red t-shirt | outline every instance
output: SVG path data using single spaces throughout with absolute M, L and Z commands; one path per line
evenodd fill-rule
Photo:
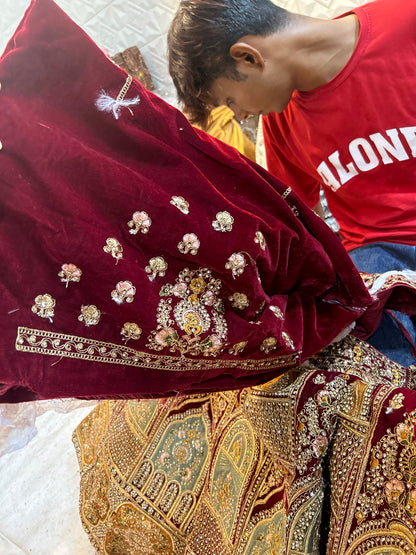
M 360 20 L 360 34 L 355 52 L 343 70 L 327 84 L 309 92 L 295 92 L 286 110 L 280 114 L 273 113 L 263 119 L 266 154 L 269 170 L 288 184 L 313 208 L 319 200 L 319 191 L 323 185 L 330 210 L 338 222 L 345 247 L 349 250 L 365 244 L 382 241 L 412 245 L 416 243 L 416 0 L 378 0 L 353 10 Z

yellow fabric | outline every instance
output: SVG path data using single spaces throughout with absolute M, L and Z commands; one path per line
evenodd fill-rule
M 235 120 L 233 111 L 226 106 L 220 106 L 213 109 L 210 115 L 209 124 L 207 129 L 205 129 L 209 134 L 222 141 L 234 147 L 247 157 L 254 161 L 255 161 L 255 145 L 243 132 L 238 122 Z M 195 127 L 202 128 L 196 125 Z

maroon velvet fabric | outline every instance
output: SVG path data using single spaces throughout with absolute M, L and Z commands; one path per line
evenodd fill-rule
M 263 382 L 315 354 L 358 317 L 372 300 L 338 238 L 292 193 L 281 197 L 287 188 L 267 172 L 209 136 L 192 128 L 183 115 L 133 80 L 124 100 L 140 97 L 139 103 L 120 110 L 119 119 L 95 106 L 102 90 L 116 99 L 126 81 L 126 72 L 115 66 L 75 23 L 50 0 L 33 1 L 0 61 L 0 141 L 0 174 L 1 196 L 0 251 L 2 262 L 0 300 L 0 379 L 3 402 L 56 397 L 141 397 L 232 388 Z M 111 295 L 119 282 L 129 281 L 136 290 L 132 302 L 115 302 Z M 151 218 L 151 226 L 136 232 L 128 225 L 134 213 L 143 211 Z M 64 264 L 73 264 L 83 272 L 79 281 L 64 282 L 59 275 Z M 99 322 L 88 325 L 80 317 L 82 307 L 93 305 L 101 312 Z M 48 294 L 55 300 L 52 318 L 42 317 L 38 296 Z M 118 260 L 104 250 L 108 239 L 116 239 L 123 249 L 123 257 Z M 140 337 L 127 339 L 120 334 L 126 322 L 140 326 Z M 196 254 L 183 248 L 184 235 L 195 234 L 200 244 Z M 225 211 L 234 218 L 230 229 L 220 231 L 217 214 Z M 161 256 L 168 268 L 153 277 L 150 260 Z M 233 254 L 245 261 L 242 273 L 228 261 Z M 180 210 L 172 201 L 172 196 L 184 197 L 190 208 Z M 236 306 L 235 293 L 244 294 L 247 303 Z M 186 268 L 189 281 L 177 279 Z

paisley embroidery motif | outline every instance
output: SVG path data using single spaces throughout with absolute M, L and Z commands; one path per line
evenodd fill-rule
M 231 270 L 234 278 L 235 278 L 243 273 L 247 263 L 244 257 L 241 253 L 233 253 L 229 258 L 226 264 L 225 263 L 225 268 Z
M 193 271 L 186 268 L 179 275 L 175 284 L 165 284 L 160 291 L 161 300 L 158 307 L 157 316 L 158 327 L 149 338 L 149 348 L 159 351 L 167 348 L 172 352 L 178 351 L 182 354 L 188 353 L 192 355 L 216 356 L 222 351 L 227 335 L 227 324 L 223 315 L 224 309 L 222 300 L 218 297 L 222 285 L 220 280 L 212 278 L 210 270 L 201 268 Z M 181 335 L 177 328 L 185 333 Z
M 266 242 L 263 234 L 261 231 L 257 231 L 255 234 L 254 242 L 258 244 L 263 251 L 266 249 Z
M 189 214 L 189 204 L 183 197 L 179 196 L 172 196 L 170 203 L 174 206 L 184 214 Z
M 116 259 L 116 264 L 117 264 L 119 260 L 123 258 L 123 248 L 117 239 L 113 238 L 107 238 L 106 243 L 106 244 L 103 248 L 104 252 L 109 253 L 113 256 L 112 257 Z
M 126 224 L 131 228 L 129 231 L 130 234 L 137 234 L 139 230 L 144 234 L 148 233 L 149 230 L 152 223 L 152 221 L 149 216 L 145 211 L 137 211 L 133 213 L 132 219 Z
M 164 258 L 159 256 L 160 257 L 155 257 L 150 259 L 148 266 L 146 266 L 145 270 L 149 275 L 149 280 L 152 281 L 158 276 L 163 277 L 169 265 L 165 262 Z
M 61 266 L 61 270 L 58 274 L 59 277 L 61 277 L 61 281 L 66 283 L 66 287 L 68 287 L 68 283 L 71 281 L 75 282 L 79 282 L 82 274 L 82 272 L 76 265 L 72 264 L 64 264 Z
M 136 289 L 131 282 L 127 281 L 121 281 L 116 284 L 116 289 L 111 292 L 111 297 L 118 305 L 124 302 L 129 303 L 133 302 L 135 293 L 136 293 Z
M 42 318 L 48 318 L 52 323 L 54 315 L 54 308 L 56 303 L 55 299 L 51 295 L 46 293 L 47 294 L 39 295 L 34 300 L 35 304 L 32 307 L 32 312 Z
M 233 307 L 239 309 L 239 310 L 243 310 L 249 306 L 249 303 L 247 295 L 243 293 L 235 292 L 234 294 L 228 297 L 228 299 L 231 303 Z
M 101 315 L 101 311 L 94 305 L 85 305 L 87 306 L 81 305 L 81 313 L 78 317 L 78 320 L 82 322 L 83 321 L 86 326 L 97 325 L 99 322 Z
M 229 212 L 225 211 L 216 214 L 216 220 L 212 221 L 212 226 L 215 231 L 224 232 L 228 232 L 232 231 L 233 223 L 234 223 L 234 219 Z
M 123 326 L 122 330 L 120 332 L 124 339 L 123 340 L 127 343 L 130 339 L 134 340 L 138 340 L 139 339 L 142 332 L 142 330 L 136 323 L 126 322 Z
M 182 241 L 178 245 L 178 249 L 181 253 L 186 254 L 196 255 L 200 246 L 200 242 L 197 236 L 194 233 L 184 234 Z

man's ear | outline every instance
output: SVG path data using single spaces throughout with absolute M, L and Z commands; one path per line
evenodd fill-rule
M 242 70 L 246 69 L 250 69 L 257 68 L 263 69 L 265 61 L 262 55 L 259 50 L 247 43 L 239 41 L 233 44 L 230 48 L 229 52 L 231 56 L 236 62 Z

